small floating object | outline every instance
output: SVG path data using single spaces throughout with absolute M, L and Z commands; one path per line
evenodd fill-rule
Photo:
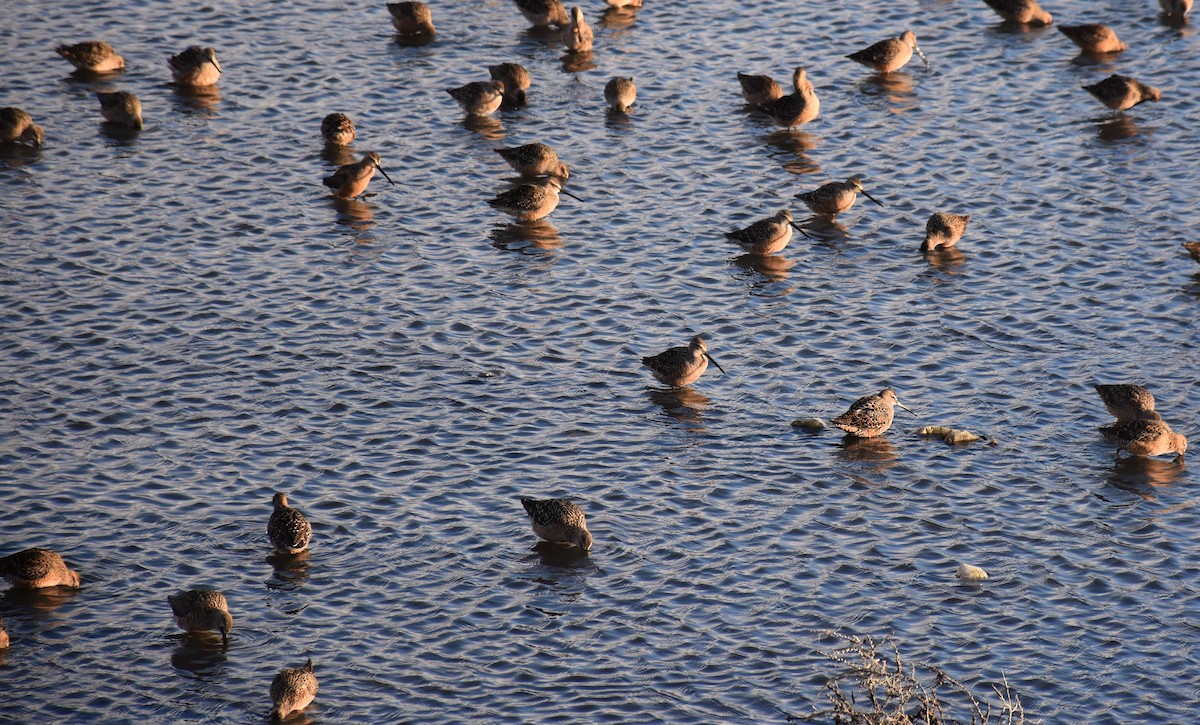
M 1161 97 L 1161 91 L 1157 88 L 1142 83 L 1131 77 L 1114 74 L 1095 84 L 1082 86 L 1091 94 L 1107 107 L 1119 112 L 1130 109 L 1145 101 L 1158 102 Z
M 881 207 L 885 205 L 864 190 L 860 176 L 855 175 L 843 182 L 829 182 L 812 191 L 798 193 L 794 195 L 807 205 L 813 213 L 830 216 L 845 212 L 855 204 L 859 192 Z
M 356 130 L 351 118 L 344 113 L 330 113 L 323 119 L 321 128 L 322 134 L 328 144 L 344 146 L 348 145 L 356 138 Z
M 983 440 L 989 440 L 988 437 L 979 435 L 962 429 L 956 429 L 945 426 L 924 426 L 917 431 L 918 435 L 927 436 L 940 436 L 947 443 L 953 444 L 978 441 Z
M 884 433 L 891 427 L 894 416 L 894 407 L 898 406 L 911 413 L 912 411 L 899 402 L 894 390 L 887 388 L 875 394 L 862 397 L 855 401 L 846 412 L 832 419 L 831 423 L 854 437 L 863 438 L 875 437 Z
M 175 83 L 182 86 L 204 87 L 216 84 L 222 72 L 213 48 L 209 47 L 191 46 L 169 59 L 168 64 L 171 69 Z
M 1084 53 L 1095 54 L 1115 53 L 1126 50 L 1127 46 L 1120 41 L 1116 33 L 1111 27 L 1097 23 L 1092 24 L 1070 25 L 1059 25 L 1057 29 L 1078 46 Z
M 592 548 L 593 539 L 587 528 L 585 517 L 580 507 L 566 499 L 551 499 L 545 500 L 521 499 L 521 503 L 530 517 L 532 529 L 537 536 L 549 542 L 574 545 L 587 552 Z
M 955 575 L 959 579 L 965 581 L 981 581 L 989 578 L 987 572 L 980 567 L 964 563 L 960 563 Z
M 899 36 L 881 41 L 845 57 L 881 73 L 886 73 L 895 71 L 907 64 L 915 52 L 928 67 L 928 60 L 918 46 L 915 34 L 911 30 L 907 30 Z
M 135 94 L 123 91 L 109 93 L 97 92 L 96 95 L 99 101 L 102 115 L 107 122 L 126 126 L 133 129 L 139 129 L 143 128 L 142 109 L 140 101 Z
M 68 61 L 78 70 L 88 72 L 99 73 L 120 70 L 125 67 L 125 61 L 114 49 L 109 43 L 101 41 L 87 41 L 71 45 L 60 45 L 55 49 L 56 53 Z
M 985 0 L 983 1 L 1006 21 L 1019 24 L 1040 25 L 1048 25 L 1052 23 L 1052 16 L 1040 7 L 1037 0 Z
M 408 36 L 431 37 L 435 35 L 435 29 L 432 19 L 432 14 L 428 5 L 423 2 L 401 2 L 397 3 L 388 3 L 387 7 L 392 19 L 392 23 L 398 35 Z
M 275 676 L 270 687 L 270 693 L 273 703 L 271 718 L 282 720 L 286 719 L 293 713 L 301 712 L 314 700 L 318 690 L 318 682 L 314 672 L 314 665 L 311 657 L 304 667 L 284 669 Z
M 323 179 L 323 185 L 335 190 L 335 196 L 347 199 L 357 197 L 365 191 L 377 168 L 390 183 L 394 183 L 380 165 L 380 155 L 376 152 L 369 152 L 358 162 L 342 166 L 333 174 Z
M 927 222 L 924 240 L 919 251 L 930 252 L 940 247 L 947 249 L 954 246 L 964 234 L 970 219 L 970 215 L 959 215 L 943 212 L 937 212 L 932 215 Z
M 635 101 L 637 96 L 636 88 L 632 77 L 614 77 L 605 85 L 604 96 L 612 111 L 619 113 L 628 113 Z
M 0 143 L 24 142 L 36 146 L 41 146 L 43 138 L 43 129 L 38 125 L 34 123 L 30 115 L 22 109 L 14 107 L 2 107 L 0 111 Z
M 580 7 L 576 6 L 571 9 L 570 22 L 563 31 L 563 41 L 568 52 L 582 53 L 592 50 L 594 37 L 593 30 L 587 22 Z
M 68 568 L 61 556 L 52 550 L 41 548 L 29 548 L 4 557 L 0 557 L 0 576 L 16 589 L 37 589 L 58 586 L 77 588 L 81 586 L 80 573 Z
M 698 334 L 685 346 L 672 347 L 656 355 L 643 357 L 642 364 L 650 369 L 653 375 L 659 382 L 672 387 L 683 387 L 697 380 L 706 370 L 710 361 L 724 374 L 724 370 L 708 352 L 707 342 Z
M 791 426 L 801 428 L 808 430 L 822 430 L 827 428 L 828 426 L 823 419 L 814 417 L 803 418 L 792 420 Z
M 447 93 L 458 102 L 466 114 L 474 116 L 484 116 L 489 115 L 498 110 L 504 99 L 505 85 L 499 80 L 472 82 L 457 88 L 446 89 Z
M 221 632 L 223 642 L 227 642 L 233 622 L 225 596 L 220 592 L 214 590 L 199 589 L 185 591 L 176 595 L 167 595 L 177 625 L 187 633 L 200 632 L 216 629 Z

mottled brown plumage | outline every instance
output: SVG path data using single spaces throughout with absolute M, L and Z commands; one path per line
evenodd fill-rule
M 1142 83 L 1131 77 L 1114 74 L 1095 84 L 1082 87 L 1109 108 L 1119 112 L 1127 110 L 1145 101 L 1152 101 L 1157 102 L 1161 96 L 1160 90 Z
M 435 28 L 433 23 L 431 10 L 425 2 L 399 2 L 397 3 L 388 3 L 387 7 L 397 34 L 407 36 L 416 36 L 429 37 L 435 35 Z
M 188 590 L 175 595 L 168 595 L 167 598 L 176 622 L 180 628 L 189 633 L 206 631 L 215 629 L 221 632 L 223 641 L 227 642 L 233 622 L 225 596 L 220 592 L 212 590 Z
M 525 67 L 516 63 L 507 62 L 488 66 L 489 74 L 492 79 L 503 83 L 504 89 L 504 102 L 517 106 L 524 106 L 527 102 L 526 90 L 531 86 L 531 75 Z
M 1108 411 L 1120 422 L 1124 422 L 1142 419 L 1155 420 L 1160 418 L 1155 409 L 1156 402 L 1152 394 L 1142 386 L 1130 384 L 1098 384 L 1094 387 Z
M 1076 44 L 1083 52 L 1093 54 L 1115 53 L 1126 50 L 1127 46 L 1119 40 L 1114 30 L 1108 26 L 1101 24 L 1082 24 L 1080 25 L 1059 25 L 1058 30 Z
M 4 557 L 0 557 L 0 575 L 15 589 L 35 589 L 58 586 L 77 588 L 82 585 L 79 573 L 68 568 L 61 556 L 52 550 L 40 548 L 29 548 Z
M 323 185 L 335 190 L 334 195 L 342 198 L 354 198 L 364 193 L 377 168 L 390 183 L 394 183 L 380 165 L 380 155 L 376 152 L 368 152 L 359 162 L 343 165 L 333 174 L 323 179 Z
M 458 102 L 467 115 L 481 116 L 488 115 L 498 110 L 504 99 L 505 87 L 500 80 L 470 82 L 458 88 L 446 89 L 447 93 Z
M 778 99 L 784 95 L 781 86 L 768 75 L 752 75 L 739 72 L 737 75 L 743 97 L 747 104 L 757 106 Z
M 810 81 L 803 67 L 797 67 L 793 73 L 793 92 L 760 104 L 758 109 L 785 126 L 790 127 L 801 125 L 810 122 L 819 116 L 820 102 Z
M 1036 25 L 1048 25 L 1052 23 L 1052 16 L 1040 7 L 1037 0 L 983 0 L 990 7 L 1006 21 L 1014 23 Z
M 67 60 L 77 69 L 81 71 L 98 73 L 115 71 L 125 68 L 125 61 L 114 49 L 110 44 L 102 41 L 87 41 L 75 44 L 58 46 L 55 50 L 57 54 Z
M 171 69 L 175 83 L 182 86 L 204 87 L 214 85 L 218 80 L 222 72 L 213 48 L 209 47 L 191 46 L 169 59 L 168 64 Z
M 584 16 L 581 8 L 576 6 L 571 9 L 569 24 L 563 30 L 562 38 L 568 52 L 586 52 L 593 49 L 594 33 Z
M 1117 455 L 1118 459 L 1122 450 L 1133 456 L 1150 457 L 1171 453 L 1177 454 L 1176 460 L 1182 460 L 1187 447 L 1187 440 L 1183 435 L 1175 433 L 1166 422 L 1160 419 L 1143 420 L 1121 422 L 1102 427 L 1100 431 L 1108 441 L 1117 445 Z
M 632 77 L 614 77 L 607 82 L 604 91 L 604 96 L 612 111 L 619 113 L 628 113 L 635 101 L 637 96 L 636 86 Z
M 274 510 L 269 520 L 267 531 L 269 539 L 279 554 L 294 554 L 302 552 L 308 547 L 312 533 L 311 525 L 299 510 L 290 506 L 286 494 L 278 492 L 273 495 Z
M 323 119 L 321 127 L 322 135 L 328 144 L 348 146 L 356 137 L 356 130 L 351 118 L 343 113 L 330 113 Z
M 855 437 L 866 438 L 877 436 L 887 431 L 893 423 L 894 407 L 898 405 L 906 410 L 910 410 L 900 403 L 894 391 L 888 387 L 877 394 L 865 396 L 854 402 L 846 412 L 831 420 L 832 424 Z
M 273 704 L 270 714 L 272 718 L 282 720 L 305 709 L 315 698 L 318 691 L 318 683 L 313 662 L 311 657 L 304 667 L 284 669 L 275 676 L 270 687 L 270 694 Z
M 24 142 L 36 146 L 41 146 L 43 138 L 43 131 L 41 127 L 34 123 L 30 115 L 22 109 L 13 107 L 2 107 L 0 111 L 0 143 Z
M 775 254 L 784 249 L 791 240 L 793 229 L 801 232 L 804 236 L 808 236 L 799 226 L 795 225 L 790 210 L 784 209 L 771 217 L 757 221 L 745 228 L 725 233 L 727 238 L 738 243 L 749 253 L 759 255 Z
M 551 146 L 538 142 L 510 148 L 500 148 L 494 149 L 511 167 L 524 176 L 534 176 L 553 175 L 565 180 L 569 178 L 569 169 L 566 163 L 561 162 L 556 152 Z
M 111 93 L 97 92 L 96 94 L 100 104 L 102 115 L 107 122 L 126 126 L 133 129 L 139 129 L 143 128 L 142 107 L 140 101 L 136 95 L 129 92 L 120 91 Z
M 516 5 L 528 22 L 537 27 L 564 26 L 568 23 L 568 17 L 565 8 L 560 0 L 514 0 Z
M 857 194 L 861 193 L 876 204 L 883 206 L 883 204 L 865 191 L 861 181 L 861 177 L 856 175 L 851 177 L 844 182 L 829 182 L 812 191 L 798 193 L 794 196 L 802 201 L 816 214 L 832 216 L 849 210 L 856 203 Z
M 654 377 L 661 383 L 674 387 L 682 387 L 690 384 L 696 380 L 705 372 L 710 361 L 723 373 L 726 373 L 709 353 L 706 341 L 700 336 L 694 336 L 687 346 L 672 347 L 656 355 L 643 357 L 642 364 L 649 368 Z
M 537 536 L 552 543 L 570 544 L 579 547 L 586 552 L 592 548 L 592 536 L 588 530 L 583 511 L 575 504 L 565 499 L 534 500 L 530 499 L 521 499 L 521 503 L 530 517 L 532 529 Z
M 549 176 L 534 183 L 522 184 L 497 195 L 487 202 L 493 207 L 524 221 L 532 221 L 543 218 L 555 210 L 560 200 L 560 193 L 572 196 L 562 191 L 562 182 L 557 176 Z
M 891 72 L 899 69 L 909 62 L 914 52 L 928 65 L 928 61 L 918 46 L 915 35 L 911 30 L 907 30 L 898 37 L 886 39 L 847 56 L 846 57 L 879 72 Z
M 970 215 L 958 215 L 942 212 L 938 212 L 931 215 L 927 222 L 925 236 L 921 248 L 921 252 L 928 252 L 940 247 L 947 248 L 954 246 L 962 238 L 970 219 Z

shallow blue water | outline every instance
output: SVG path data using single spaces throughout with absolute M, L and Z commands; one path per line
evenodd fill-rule
M 84 589 L 46 597 L 0 596 L 12 648 L 0 654 L 0 719 L 22 722 L 254 722 L 265 718 L 272 675 L 313 656 L 322 688 L 308 715 L 319 722 L 776 722 L 824 704 L 826 632 L 894 637 L 903 654 L 939 665 L 983 695 L 1006 677 L 1032 716 L 1050 722 L 1188 722 L 1200 708 L 1195 649 L 1200 621 L 1195 470 L 1167 459 L 1118 463 L 1094 429 L 1107 419 L 1092 382 L 1144 382 L 1175 429 L 1195 438 L 1200 417 L 1200 269 L 1178 245 L 1195 239 L 1197 36 L 1160 23 L 1153 2 L 1047 3 L 1059 22 L 1107 20 L 1131 49 L 1111 61 L 1086 63 L 1054 28 L 1012 33 L 980 2 L 650 3 L 627 28 L 600 28 L 599 5 L 584 8 L 598 31 L 592 69 L 567 73 L 555 38 L 532 33 L 509 1 L 434 4 L 437 41 L 421 48 L 396 44 L 384 5 L 301 2 L 27 5 L 0 24 L 5 104 L 26 108 L 47 131 L 43 150 L 0 157 L 0 366 L 0 553 L 50 545 L 83 574 Z M 787 207 L 807 219 L 793 193 L 860 172 L 884 209 L 865 202 L 768 261 L 743 258 L 721 234 Z M 492 147 L 548 141 L 571 166 L 570 197 L 542 224 L 517 225 L 485 204 L 513 175 Z M 325 194 L 320 119 L 332 110 L 351 114 L 360 132 L 349 160 L 377 149 L 396 187 L 376 178 L 366 202 L 335 203 Z M 821 118 L 789 133 L 742 109 L 736 71 L 786 77 L 803 63 L 821 98 Z M 570 496 L 585 509 L 597 546 L 586 560 L 537 551 L 519 497 Z M 485 78 L 487 64 L 521 61 L 534 75 L 528 108 L 468 123 L 442 89 Z M 884 439 L 855 443 L 791 428 L 794 417 L 830 417 L 888 384 L 911 409 Z M 224 590 L 236 620 L 229 650 L 184 640 L 173 627 L 165 595 L 200 584 Z M 264 532 L 273 491 L 285 490 L 316 527 L 311 557 L 289 569 L 272 566 Z M 721 365 L 685 391 L 662 391 L 637 361 L 703 332 Z M 224 69 L 217 98 L 180 95 L 170 87 L 165 59 L 193 42 L 215 47 Z M 881 80 L 842 56 L 911 27 L 931 61 Z M 52 47 L 93 37 L 112 41 L 130 67 L 113 81 L 77 80 Z M 1163 88 L 1163 99 L 1115 118 L 1078 86 L 1122 72 Z M 131 89 L 143 99 L 147 127 L 133 138 L 103 130 L 93 91 Z M 917 252 L 927 214 L 940 209 L 973 215 L 959 254 L 927 259 Z M 602 87 L 615 74 L 635 77 L 640 101 L 628 119 L 606 115 Z M 952 447 L 914 432 L 932 422 L 993 435 L 1000 444 Z M 955 582 L 958 561 L 982 565 L 992 577 L 979 588 Z

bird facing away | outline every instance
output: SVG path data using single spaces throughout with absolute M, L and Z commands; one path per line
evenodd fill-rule
M 61 45 L 56 48 L 56 53 L 68 61 L 77 69 L 81 71 L 98 73 L 115 71 L 125 68 L 125 60 L 116 53 L 112 46 L 102 41 L 88 41 L 70 45 Z
M 276 551 L 281 554 L 298 554 L 308 547 L 312 533 L 311 525 L 299 510 L 289 506 L 287 495 L 278 491 L 273 497 L 274 511 L 270 517 L 267 530 L 268 536 Z
M 1082 24 L 1080 25 L 1059 25 L 1058 30 L 1076 44 L 1084 53 L 1095 54 L 1114 53 L 1126 50 L 1127 46 L 1119 40 L 1114 30 L 1108 26 L 1101 24 Z
M 915 34 L 911 30 L 907 30 L 897 38 L 890 38 L 876 43 L 846 57 L 881 73 L 896 71 L 908 63 L 914 52 L 928 65 L 927 59 L 918 46 Z
M 376 152 L 369 152 L 358 162 L 342 166 L 333 174 L 323 179 L 323 184 L 334 190 L 334 195 L 340 198 L 349 199 L 361 195 L 366 189 L 377 168 L 381 172 L 391 185 L 395 185 L 380 164 L 380 155 Z
M 222 70 L 217 60 L 214 49 L 210 47 L 191 46 L 180 53 L 171 57 L 168 62 L 171 69 L 175 83 L 182 86 L 193 86 L 200 87 L 214 85 L 220 77 Z
M 752 75 L 739 72 L 737 75 L 743 97 L 747 104 L 758 106 L 784 96 L 781 86 L 768 75 Z
M 1200 242 L 1185 242 L 1181 244 L 1191 255 L 1195 261 L 1200 262 Z
M 584 17 L 582 9 L 578 6 L 571 8 L 570 22 L 563 32 L 563 41 L 568 52 L 586 52 L 593 49 L 594 32 Z
M 1127 451 L 1131 456 L 1152 457 L 1175 452 L 1177 461 L 1182 461 L 1187 447 L 1187 440 L 1183 435 L 1174 433 L 1168 424 L 1160 419 L 1148 420 L 1143 419 L 1116 423 L 1112 425 L 1101 427 L 1100 431 L 1108 441 L 1117 445 L 1117 457 L 1120 458 L 1121 451 Z
M 458 88 L 446 89 L 447 93 L 459 103 L 466 114 L 476 116 L 483 116 L 488 115 L 496 111 L 504 100 L 505 86 L 500 80 L 470 82 Z
M 805 236 L 809 236 L 801 228 L 794 223 L 792 213 L 787 208 L 771 217 L 757 221 L 745 228 L 725 233 L 727 238 L 739 244 L 751 254 L 760 255 L 774 254 L 784 249 L 791 240 L 793 228 L 799 231 Z
M 314 665 L 311 657 L 304 667 L 284 669 L 275 676 L 270 687 L 270 694 L 273 704 L 270 715 L 274 719 L 283 720 L 293 713 L 297 713 L 303 710 L 314 700 L 318 690 L 318 682 L 314 672 Z
M 793 73 L 793 93 L 759 104 L 759 110 L 786 126 L 791 127 L 807 123 L 818 117 L 820 109 L 820 103 L 813 86 L 809 80 L 804 67 L 797 67 Z
M 77 588 L 81 586 L 80 574 L 76 571 L 69 569 L 59 554 L 49 549 L 31 548 L 0 558 L 0 575 L 15 589 L 35 589 L 58 586 Z
M 7 632 L 3 628 L 3 620 L 4 619 L 0 618 L 0 649 L 5 649 L 9 647 L 10 643 L 10 638 Z
M 492 80 L 503 82 L 505 101 L 516 106 L 523 106 L 527 104 L 526 92 L 531 84 L 531 75 L 525 67 L 516 63 L 506 62 L 487 67 Z
M 1127 422 L 1141 419 L 1150 420 L 1157 420 L 1161 417 L 1155 410 L 1155 400 L 1150 391 L 1140 385 L 1126 384 L 1098 384 L 1094 387 L 1108 411 L 1116 418 L 1117 422 Z
M 356 130 L 350 117 L 341 113 L 330 113 L 322 120 L 321 129 L 322 135 L 328 144 L 345 146 L 350 144 L 356 137 Z
M 938 212 L 931 215 L 926 225 L 925 237 L 920 249 L 923 252 L 929 252 L 939 247 L 949 248 L 955 245 L 963 235 L 970 219 L 970 215 L 958 215 L 942 212 Z
M 1192 8 L 1193 4 L 1193 0 L 1159 0 L 1161 8 L 1166 15 L 1181 18 L 1185 16 Z
M 1130 77 L 1114 74 L 1095 84 L 1082 87 L 1109 108 L 1119 112 L 1130 109 L 1144 101 L 1159 101 L 1161 96 L 1160 90 L 1142 83 Z
M 565 180 L 569 178 L 569 169 L 566 163 L 561 162 L 556 152 L 551 146 L 538 142 L 510 148 L 500 148 L 494 149 L 511 167 L 524 176 L 534 176 L 553 175 Z
M 849 210 L 855 203 L 857 193 L 861 193 L 869 199 L 882 207 L 884 205 L 865 191 L 861 182 L 861 177 L 856 175 L 851 177 L 844 182 L 829 182 L 812 191 L 796 193 L 795 197 L 800 199 L 816 214 L 832 216 Z
M 534 183 L 522 184 L 499 194 L 487 202 L 493 207 L 523 221 L 534 221 L 550 214 L 558 206 L 560 193 L 578 199 L 562 189 L 562 182 L 557 176 L 549 176 Z
M 549 499 L 545 500 L 521 499 L 521 503 L 530 517 L 533 532 L 540 538 L 552 543 L 575 545 L 588 553 L 592 547 L 593 538 L 588 529 L 583 511 L 575 504 L 565 499 Z
M 139 129 L 143 128 L 142 109 L 140 101 L 136 95 L 129 92 L 120 91 L 111 93 L 97 92 L 102 115 L 106 122 L 123 125 L 133 129 Z
M 706 370 L 710 361 L 724 374 L 724 370 L 708 352 L 707 342 L 699 335 L 693 337 L 687 346 L 677 346 L 655 355 L 642 357 L 642 364 L 649 368 L 654 377 L 660 382 L 671 387 L 684 387 L 697 380 Z
M 1052 23 L 1052 16 L 1040 7 L 1037 0 L 983 0 L 990 7 L 1006 21 L 1020 24 L 1039 25 L 1048 25 Z
M 605 85 L 604 96 L 612 111 L 618 113 L 628 113 L 635 101 L 637 96 L 636 88 L 632 77 L 614 77 Z
M 220 592 L 212 590 L 188 590 L 176 595 L 168 595 L 167 599 L 170 605 L 177 625 L 187 633 L 200 632 L 216 629 L 221 632 L 223 642 L 227 642 L 233 622 L 225 596 Z
M 435 32 L 431 11 L 428 5 L 423 2 L 401 2 L 397 3 L 388 3 L 387 8 L 391 16 L 393 25 L 398 35 L 413 36 L 434 36 Z
M 518 8 L 529 23 L 537 27 L 564 26 L 569 22 L 565 8 L 560 0 L 514 0 Z
M 965 581 L 979 581 L 989 579 L 987 572 L 980 567 L 964 563 L 960 563 L 955 575 L 959 579 Z
M 29 114 L 21 109 L 13 107 L 2 107 L 0 111 L 0 143 L 21 142 L 29 143 L 34 146 L 41 146 L 43 138 L 43 131 L 41 127 L 33 122 Z
M 890 428 L 894 415 L 894 406 L 898 406 L 911 413 L 912 411 L 898 401 L 896 393 L 888 387 L 877 394 L 865 396 L 854 402 L 846 412 L 831 420 L 832 424 L 854 437 L 867 438 L 880 435 Z

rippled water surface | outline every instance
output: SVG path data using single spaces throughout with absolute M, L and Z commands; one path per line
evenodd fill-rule
M 1144 382 L 1177 431 L 1200 435 L 1200 270 L 1179 245 L 1195 239 L 1200 66 L 1194 29 L 1164 25 L 1152 1 L 1046 2 L 1060 22 L 1107 20 L 1131 49 L 1114 59 L 1084 60 L 1056 29 L 1006 29 L 982 2 L 648 2 L 632 24 L 602 25 L 598 1 L 584 8 L 598 33 L 594 56 L 576 73 L 554 37 L 530 32 L 511 1 L 433 3 L 438 39 L 421 47 L 396 43 L 383 2 L 29 3 L 0 21 L 1 104 L 27 108 L 47 132 L 41 152 L 5 149 L 0 160 L 0 365 L 0 553 L 50 545 L 83 574 L 83 589 L 42 596 L 0 595 L 12 647 L 0 655 L 0 720 L 20 722 L 257 722 L 266 717 L 272 675 L 313 657 L 322 684 L 308 716 L 318 722 L 779 722 L 824 704 L 826 631 L 894 637 L 904 654 L 939 665 L 983 694 L 1006 677 L 1034 717 L 1061 723 L 1190 722 L 1200 710 L 1200 547 L 1195 468 L 1162 460 L 1117 462 L 1095 429 L 1107 419 L 1092 382 Z M 513 179 L 494 146 L 551 142 L 574 171 L 560 208 L 542 223 L 516 224 L 484 203 Z M 789 132 L 742 108 L 736 71 L 788 76 L 797 63 L 805 65 L 823 103 L 817 121 Z M 885 438 L 855 443 L 790 427 L 797 416 L 830 416 L 889 384 L 912 409 Z M 443 89 L 486 77 L 487 64 L 523 62 L 535 76 L 528 108 L 468 123 Z M 519 497 L 570 496 L 584 508 L 597 543 L 590 558 L 536 549 Z M 224 590 L 236 619 L 229 650 L 176 632 L 164 596 L 194 585 Z M 638 360 L 702 332 L 724 368 L 677 392 L 655 385 Z M 721 234 L 789 206 L 813 236 L 764 261 L 743 257 Z M 310 558 L 292 563 L 269 560 L 265 531 L 273 491 L 285 490 L 316 527 Z M 861 203 L 833 224 L 810 221 L 793 193 L 857 173 L 886 208 Z M 193 43 L 214 46 L 225 70 L 216 95 L 184 95 L 171 88 L 165 58 Z M 842 56 L 911 27 L 932 63 L 880 78 Z M 377 176 L 368 200 L 334 203 L 319 178 L 365 151 L 378 149 L 396 187 Z M 1163 88 L 1163 100 L 1115 117 L 1079 88 L 1118 71 Z M 94 37 L 114 43 L 130 67 L 113 79 L 77 79 L 52 47 Z M 917 251 L 926 217 L 937 209 L 973 215 L 959 253 L 926 258 Z M 94 91 L 118 89 L 141 96 L 147 127 L 134 137 L 101 127 Z M 360 136 L 344 159 L 322 151 L 319 120 L 335 109 L 355 118 Z M 601 89 L 616 74 L 635 77 L 640 99 L 629 118 L 607 115 Z M 970 428 L 1000 442 L 953 447 L 914 433 L 925 423 Z M 989 570 L 985 586 L 960 586 L 952 574 L 960 560 Z

